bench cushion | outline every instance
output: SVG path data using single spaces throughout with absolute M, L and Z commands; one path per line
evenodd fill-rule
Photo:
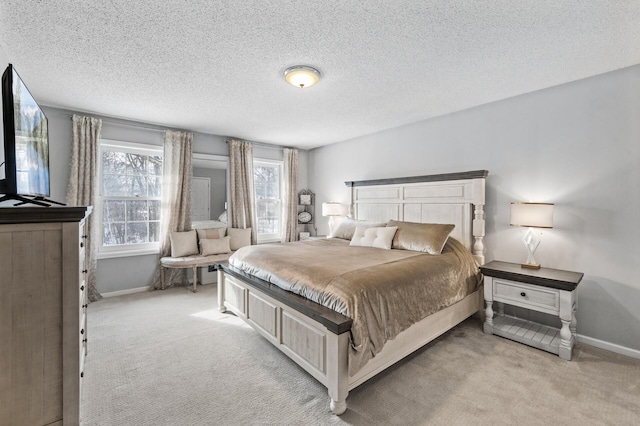
M 196 229 L 197 235 L 199 240 L 206 239 L 220 239 L 225 237 L 226 228 L 208 228 L 204 229 Z
M 215 263 L 228 261 L 229 257 L 232 253 L 228 253 L 224 254 L 213 255 L 207 256 L 195 255 L 180 257 L 164 257 L 160 259 L 161 266 L 172 268 L 185 268 L 205 266 L 211 265 Z
M 171 232 L 170 235 L 172 257 L 182 257 L 192 255 L 199 253 L 198 248 L 196 230 L 190 230 L 192 231 L 178 232 Z
M 242 247 L 251 245 L 251 228 L 242 229 L 240 228 L 227 228 L 227 234 L 230 238 L 230 246 L 231 250 L 237 250 Z
M 207 239 L 200 239 L 200 248 L 201 246 L 200 254 L 203 256 L 215 255 L 220 254 L 227 254 L 231 252 L 230 245 L 230 237 L 227 236 L 223 238 Z

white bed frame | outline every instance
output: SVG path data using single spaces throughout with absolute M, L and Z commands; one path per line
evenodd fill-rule
M 346 399 L 349 391 L 431 341 L 483 308 L 483 288 L 478 290 L 457 303 L 434 314 L 413 325 L 385 344 L 382 350 L 352 377 L 348 373 L 349 332 L 351 325 L 351 319 L 224 264 L 218 269 L 218 304 L 221 312 L 230 311 L 244 320 L 328 388 L 331 409 L 337 416 L 346 410 Z M 452 223 L 456 225 L 452 235 L 466 246 L 474 255 L 480 264 L 484 264 L 484 244 L 485 224 L 484 215 L 486 170 L 468 172 L 394 179 L 346 182 L 351 189 L 351 208 L 353 218 L 382 221 L 393 220 L 427 223 Z

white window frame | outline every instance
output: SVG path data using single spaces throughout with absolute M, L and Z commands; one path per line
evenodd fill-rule
M 160 253 L 160 242 L 155 242 L 136 244 L 129 244 L 114 246 L 103 246 L 103 201 L 106 197 L 102 196 L 103 187 L 102 160 L 103 150 L 107 148 L 123 152 L 145 155 L 158 155 L 163 156 L 163 146 L 137 143 L 115 140 L 101 139 L 98 157 L 98 182 L 99 188 L 95 212 L 96 212 L 95 220 L 97 220 L 100 231 L 98 237 L 98 249 L 97 258 L 101 259 L 154 254 Z
M 256 232 L 257 240 L 258 244 L 266 243 L 281 242 L 282 238 L 284 213 L 284 178 L 283 174 L 284 170 L 284 162 L 282 161 L 262 159 L 254 158 L 253 163 L 254 168 L 261 165 L 274 167 L 274 166 L 279 168 L 279 173 L 280 215 L 279 222 L 280 224 L 278 232 L 273 234 L 258 234 L 258 229 Z M 258 201 L 254 188 L 255 203 L 254 207 L 256 210 L 256 219 L 257 221 Z M 254 186 L 255 188 L 255 172 L 254 174 Z

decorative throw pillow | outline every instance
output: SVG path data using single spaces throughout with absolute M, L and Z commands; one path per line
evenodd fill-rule
M 218 217 L 218 221 L 225 223 L 227 223 L 228 218 L 227 217 L 227 212 L 226 210 Z
M 353 237 L 350 243 L 351 246 L 374 247 L 390 250 L 391 248 L 392 241 L 398 227 L 375 227 L 357 226 Z
M 450 234 L 456 225 L 450 224 L 416 223 L 390 220 L 387 226 L 397 226 L 397 231 L 393 239 L 392 246 L 393 249 L 400 249 L 424 252 L 435 255 L 441 254 L 443 248 Z
M 210 228 L 208 229 L 199 229 L 197 230 L 198 240 L 209 239 L 220 239 L 224 237 L 225 235 L 225 228 Z
M 171 257 L 180 257 L 192 255 L 199 253 L 198 249 L 196 232 L 195 230 L 180 232 L 170 232 L 171 250 Z
M 356 220 L 348 218 L 344 218 L 330 237 L 351 240 L 355 232 L 357 226 L 370 227 L 383 227 L 387 225 L 386 222 L 377 222 L 360 220 Z
M 230 242 L 230 237 L 227 236 L 222 238 L 206 239 L 200 239 L 200 254 L 204 256 L 220 254 L 227 253 L 231 253 Z
M 242 247 L 246 246 L 251 245 L 251 228 L 242 229 L 240 228 L 227 228 L 227 234 L 230 238 L 230 248 L 234 251 Z

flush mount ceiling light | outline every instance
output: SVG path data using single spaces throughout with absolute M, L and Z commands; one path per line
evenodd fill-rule
M 299 88 L 308 88 L 316 84 L 319 80 L 320 76 L 320 72 L 316 69 L 312 67 L 302 65 L 298 65 L 287 68 L 284 72 L 284 76 L 287 82 L 293 86 Z

